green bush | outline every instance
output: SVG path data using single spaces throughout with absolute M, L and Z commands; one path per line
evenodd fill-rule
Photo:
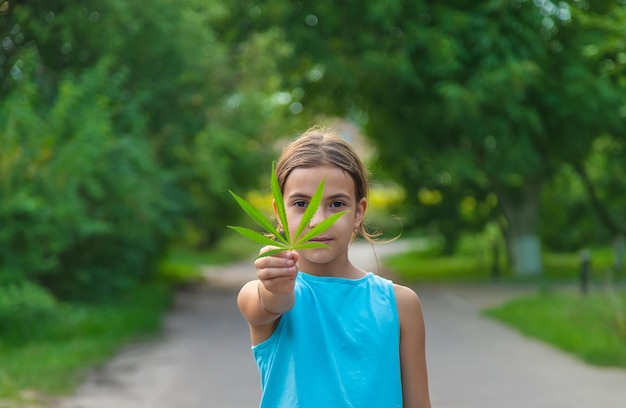
M 215 245 L 240 214 L 227 189 L 244 192 L 260 183 L 260 163 L 267 163 L 278 129 L 294 128 L 283 120 L 288 105 L 273 102 L 272 96 L 282 90 L 282 77 L 277 73 L 276 62 L 290 53 L 278 28 L 233 43 L 225 42 L 214 30 L 215 23 L 229 11 L 216 3 L 188 0 L 183 5 L 165 0 L 157 0 L 144 4 L 122 0 L 110 0 L 93 9 L 76 0 L 61 2 L 4 2 L 0 30 L 12 44 L 0 54 L 0 248 L 0 269 L 16 271 L 17 277 L 41 284 L 61 300 L 114 301 L 121 294 L 154 278 L 168 246 L 181 243 L 206 249 Z
M 56 102 L 48 109 L 34 110 L 39 102 L 35 80 L 24 78 L 18 91 L 12 94 L 0 108 L 0 139 L 3 143 L 0 159 L 4 167 L 0 175 L 0 224 L 4 225 L 0 238 L 0 264 L 7 270 L 21 271 L 25 278 L 38 281 L 61 297 L 83 300 L 103 300 L 113 298 L 116 294 L 150 278 L 175 221 L 175 206 L 165 193 L 168 183 L 167 172 L 157 164 L 145 134 L 125 135 L 115 133 L 114 97 L 122 79 L 111 76 L 109 61 L 103 60 L 101 64 L 77 77 L 69 75 L 61 82 Z M 31 65 L 38 60 L 32 55 Z
M 60 315 L 61 309 L 52 295 L 46 290 L 35 284 L 24 281 L 23 282 L 7 284 L 0 286 L 0 337 L 5 341 L 19 341 L 36 337 L 53 324 Z

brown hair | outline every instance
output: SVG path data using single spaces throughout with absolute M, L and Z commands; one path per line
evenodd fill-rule
M 276 174 L 281 191 L 284 192 L 284 188 L 287 178 L 294 169 L 312 167 L 323 165 L 332 165 L 338 167 L 351 176 L 354 182 L 356 202 L 368 197 L 370 180 L 368 171 L 363 163 L 350 144 L 330 129 L 321 127 L 313 127 L 303 133 L 284 149 L 275 167 Z M 357 232 L 371 243 L 378 234 L 367 232 L 362 222 L 357 228 Z

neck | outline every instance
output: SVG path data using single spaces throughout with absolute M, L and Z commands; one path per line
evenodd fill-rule
M 316 276 L 333 277 L 352 279 L 358 279 L 364 276 L 366 272 L 352 264 L 347 257 L 343 258 L 337 259 L 329 263 L 314 263 L 301 258 L 298 263 L 299 270 L 305 273 Z

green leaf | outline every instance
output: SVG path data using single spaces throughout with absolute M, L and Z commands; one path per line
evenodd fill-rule
M 317 189 L 315 193 L 311 199 L 302 217 L 296 233 L 294 238 L 294 241 L 298 242 L 298 239 L 307 226 L 310 222 L 318 208 L 320 204 L 323 192 L 324 185 L 325 183 L 325 179 L 323 179 Z
M 264 245 L 271 245 L 276 246 L 281 243 L 277 242 L 269 237 L 256 231 L 247 228 L 234 226 L 229 226 L 227 227 L 237 232 L 243 236 L 257 243 Z
M 277 177 L 275 170 L 275 166 L 273 163 L 272 170 L 271 187 L 274 200 L 279 219 L 284 231 L 286 239 L 286 243 L 291 244 L 291 240 L 284 203 L 282 192 L 281 192 Z
M 317 249 L 320 248 L 329 248 L 331 247 L 323 243 L 315 242 L 309 242 L 307 243 L 303 243 L 297 246 L 291 247 L 290 248 L 286 247 L 280 247 L 276 249 L 271 250 L 257 256 L 257 259 L 262 257 L 271 256 L 283 252 L 291 250 Z
M 331 248 L 331 247 L 327 245 L 320 242 L 306 242 L 308 243 L 303 243 L 291 249 L 296 250 L 311 249 L 324 248 Z
M 291 248 L 285 247 L 281 247 L 276 249 L 270 250 L 259 255 L 256 259 L 274 255 L 279 253 L 291 250 Z
M 273 235 L 279 240 L 285 244 L 288 245 L 290 242 L 284 238 L 282 234 L 280 234 L 274 226 L 273 223 L 258 210 L 242 198 L 233 192 L 229 190 L 229 191 L 243 210 L 249 216 L 268 232 Z
M 298 246 L 303 243 L 305 243 L 311 239 L 321 234 L 330 228 L 337 220 L 337 219 L 349 211 L 341 211 L 343 212 L 336 213 L 325 219 L 318 224 L 296 242 L 292 244 L 293 247 Z
M 327 245 L 319 242 L 308 242 L 312 239 L 329 229 L 347 210 L 332 215 L 321 222 L 300 238 L 319 207 L 322 199 L 325 181 L 321 182 L 309 203 L 304 213 L 292 242 L 289 232 L 289 227 L 283 197 L 273 164 L 271 186 L 277 213 L 285 234 L 279 233 L 270 220 L 246 201 L 231 191 L 230 192 L 243 210 L 260 225 L 280 241 L 274 241 L 269 237 L 258 232 L 247 228 L 230 226 L 229 227 L 243 236 L 262 245 L 272 245 L 277 248 L 258 255 L 257 259 L 277 254 L 285 251 L 321 248 L 331 248 Z

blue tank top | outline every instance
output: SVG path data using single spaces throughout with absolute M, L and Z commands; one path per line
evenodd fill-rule
M 328 277 L 319 277 L 300 272 L 295 283 L 296 302 L 291 310 L 282 316 L 272 336 L 252 349 L 260 373 L 262 390 L 261 408 L 341 408 L 345 407 L 364 408 L 389 408 L 402 407 L 402 392 L 399 349 L 400 327 L 394 291 L 392 282 L 371 273 L 357 280 Z

